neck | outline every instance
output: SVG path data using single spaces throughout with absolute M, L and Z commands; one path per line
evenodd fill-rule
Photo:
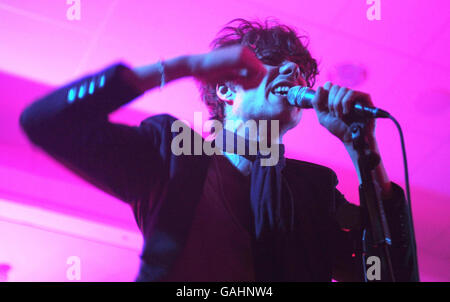
M 224 129 L 241 137 L 248 140 L 250 142 L 256 142 L 260 152 L 264 150 L 264 154 L 269 154 L 271 158 L 264 160 L 264 159 L 260 161 L 268 164 L 261 164 L 263 165 L 274 165 L 278 162 L 279 150 L 279 144 L 282 144 L 282 136 L 279 130 L 279 126 L 278 121 L 259 121 L 258 125 L 255 121 L 246 121 L 234 119 L 232 120 L 229 119 L 225 120 Z M 252 165 L 251 161 L 240 155 L 231 153 L 224 152 L 224 154 L 233 165 L 245 175 L 248 175 Z M 223 133 L 221 132 L 216 135 L 223 135 Z

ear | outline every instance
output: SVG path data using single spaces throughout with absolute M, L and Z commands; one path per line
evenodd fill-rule
M 229 84 L 225 83 L 221 83 L 216 85 L 216 93 L 219 99 L 223 101 L 227 104 L 229 105 L 233 105 L 235 99 L 236 93 L 236 92 L 233 86 Z

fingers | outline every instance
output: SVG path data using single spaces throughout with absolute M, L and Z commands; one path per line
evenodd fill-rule
M 264 77 L 267 72 L 263 64 L 248 47 L 239 45 L 232 46 L 216 49 L 206 54 L 200 55 L 196 57 L 196 60 L 193 59 L 191 65 L 192 75 L 207 82 L 215 83 L 221 81 L 235 81 L 239 84 L 257 86 Z
M 328 109 L 331 115 L 336 116 L 337 116 L 335 111 L 336 101 L 336 96 L 340 88 L 338 85 L 334 85 L 330 88 L 328 98 Z
M 238 64 L 237 68 L 241 68 L 247 72 L 241 73 L 241 79 L 248 85 L 257 86 L 267 73 L 267 69 L 265 68 L 263 64 L 256 56 L 248 47 L 243 47 L 240 60 Z
M 319 87 L 316 92 L 315 96 L 311 102 L 313 106 L 317 113 L 321 113 L 324 112 L 328 113 L 328 109 L 329 101 L 328 103 L 329 97 L 329 92 L 332 86 L 331 82 L 326 82 L 323 87 Z
M 326 112 L 328 111 L 328 105 L 327 107 L 328 101 L 328 91 L 323 87 L 319 87 L 317 90 L 313 99 L 311 102 L 313 107 L 317 113 Z
M 344 97 L 347 93 L 349 89 L 344 87 L 340 87 L 335 97 L 334 96 L 333 106 L 332 106 L 334 113 L 334 115 L 340 118 L 342 118 L 343 114 L 343 102 L 342 102 Z
M 317 108 L 317 110 L 324 111 L 335 117 L 341 118 L 346 115 L 350 113 L 355 102 L 359 102 L 364 105 L 369 106 L 373 106 L 372 102 L 369 95 L 361 92 L 352 90 L 348 88 L 339 86 L 340 85 L 334 85 L 330 82 L 326 82 L 324 85 L 317 90 L 315 97 L 313 101 L 313 107 Z
M 344 97 L 343 96 L 342 103 L 343 111 L 343 115 L 345 115 L 349 114 L 353 105 L 352 100 L 354 100 L 354 91 L 352 90 L 348 90 Z
M 216 77 L 222 80 L 233 81 L 247 89 L 257 87 L 267 73 L 267 71 L 263 64 L 248 47 L 240 45 L 235 45 L 221 49 L 222 53 L 216 51 L 214 60 L 218 62 L 216 67 L 217 73 Z

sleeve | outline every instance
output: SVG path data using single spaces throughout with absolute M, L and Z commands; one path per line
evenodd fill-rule
M 339 281 L 364 281 L 362 249 L 362 241 L 361 218 L 360 207 L 348 202 L 342 194 L 335 188 L 335 196 L 334 239 L 332 240 L 333 266 L 333 277 Z M 392 182 L 393 193 L 390 199 L 382 201 L 387 221 L 391 235 L 392 244 L 389 249 L 396 281 L 405 282 L 418 281 L 417 270 L 417 266 L 415 262 L 416 252 L 415 241 L 412 232 L 407 204 L 403 190 L 396 184 Z M 370 229 L 367 229 L 367 256 L 379 256 L 379 252 L 370 243 Z M 382 280 L 385 269 L 382 268 Z
M 133 74 L 129 68 L 121 64 L 116 64 L 96 74 L 85 77 L 59 89 L 28 106 L 20 116 L 21 127 L 31 141 L 65 166 L 98 188 L 132 205 L 137 202 L 146 200 L 153 185 L 165 175 L 166 160 L 164 156 L 163 129 L 165 124 L 160 122 L 161 117 L 146 119 L 139 127 L 110 123 L 108 119 L 108 114 L 142 94 L 130 80 Z
M 395 183 L 392 183 L 393 193 L 391 198 L 387 200 L 383 200 L 383 205 L 392 240 L 392 244 L 390 247 L 390 252 L 395 278 L 397 282 L 418 282 L 419 280 L 417 261 L 417 254 L 414 234 L 408 208 L 408 204 L 405 197 L 403 189 Z

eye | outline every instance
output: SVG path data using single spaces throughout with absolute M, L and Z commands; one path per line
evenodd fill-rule
M 283 56 L 273 53 L 265 53 L 267 54 L 263 54 L 258 57 L 264 64 L 272 66 L 276 66 L 280 65 L 283 61 Z
M 283 60 L 275 57 L 265 57 L 260 60 L 264 63 L 264 64 L 272 66 L 277 66 L 281 64 Z

